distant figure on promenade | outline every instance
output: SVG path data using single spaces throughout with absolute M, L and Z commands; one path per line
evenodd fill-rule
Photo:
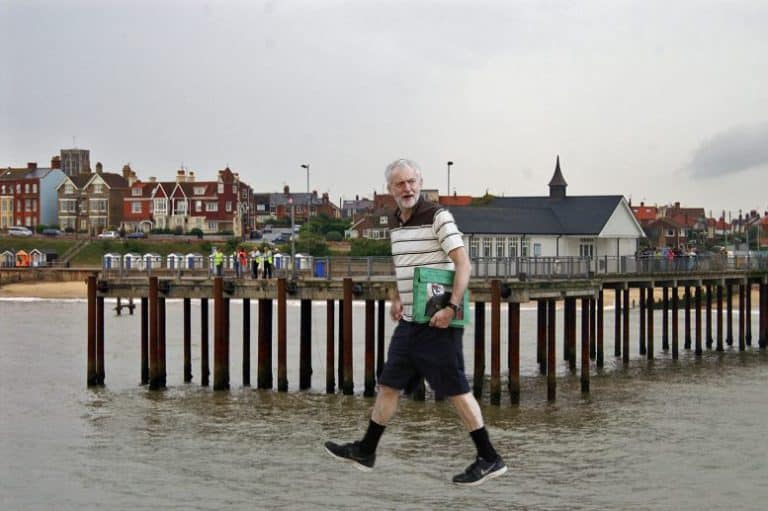
M 221 278 L 223 271 L 223 262 L 224 256 L 222 252 L 217 248 L 219 247 L 214 247 L 213 259 L 215 270 L 215 275 Z
M 412 161 L 400 159 L 387 166 L 385 173 L 388 188 L 398 207 L 394 215 L 398 227 L 389 231 L 398 287 L 391 298 L 390 317 L 399 322 L 391 338 L 387 359 L 379 380 L 378 392 L 366 433 L 361 440 L 342 444 L 326 441 L 325 446 L 328 453 L 337 458 L 349 462 L 362 471 L 371 471 L 374 467 L 377 446 L 387 424 L 395 413 L 401 391 L 410 392 L 424 376 L 437 395 L 446 396 L 456 410 L 476 447 L 476 460 L 452 479 L 455 484 L 471 486 L 478 485 L 507 471 L 506 465 L 491 443 L 484 424 L 480 406 L 471 392 L 464 370 L 462 343 L 463 328 L 449 327 L 450 322 L 461 310 L 461 300 L 469 283 L 470 261 L 458 228 L 451 213 L 421 198 L 422 176 L 419 166 Z M 433 314 L 428 325 L 412 322 L 413 294 L 412 277 L 416 265 L 455 270 L 454 282 L 451 289 L 451 298 L 444 307 Z
M 273 258 L 273 254 L 271 248 L 267 248 L 265 252 L 264 259 L 264 266 L 263 279 L 272 279 Z
M 259 272 L 259 268 L 261 261 L 262 256 L 260 250 L 257 248 L 253 248 L 250 254 L 251 260 L 251 273 L 252 279 L 258 279 Z
M 248 271 L 248 267 L 247 254 L 244 247 L 240 247 L 237 252 L 237 257 L 239 265 L 239 272 L 237 276 L 241 277 Z

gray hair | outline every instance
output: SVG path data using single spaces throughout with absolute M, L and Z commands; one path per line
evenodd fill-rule
M 402 158 L 394 161 L 388 165 L 385 170 L 385 177 L 387 185 L 391 185 L 391 178 L 394 171 L 400 168 L 407 168 L 413 170 L 420 182 L 422 179 L 422 172 L 420 166 L 415 162 L 411 160 Z

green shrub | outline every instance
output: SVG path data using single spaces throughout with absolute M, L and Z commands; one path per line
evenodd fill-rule
M 327 241 L 335 242 L 342 241 L 343 237 L 343 236 L 340 232 L 336 231 L 330 231 L 326 233 L 325 237 Z

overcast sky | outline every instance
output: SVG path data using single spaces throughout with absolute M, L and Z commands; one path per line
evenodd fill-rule
M 92 166 L 100 160 L 107 171 L 119 171 L 128 161 L 141 178 L 172 179 L 181 164 L 202 179 L 213 179 L 226 164 L 258 191 L 280 191 L 286 184 L 296 191 L 306 191 L 306 171 L 299 166 L 309 162 L 311 188 L 335 200 L 384 191 L 383 167 L 398 156 L 416 159 L 424 168 L 425 188 L 447 189 L 446 162 L 452 159 L 451 186 L 458 194 L 545 195 L 558 153 L 570 195 L 622 194 L 636 203 L 665 204 L 676 200 L 709 210 L 768 209 L 768 3 L 764 0 L 567 1 L 277 0 L 267 1 L 131 0 L 0 0 L 0 166 L 23 166 L 28 160 L 46 163 L 64 147 L 90 148 Z

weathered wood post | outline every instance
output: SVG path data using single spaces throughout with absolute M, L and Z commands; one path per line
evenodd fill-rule
M 251 367 L 250 363 L 251 355 L 251 306 L 249 298 L 244 298 L 242 304 L 243 311 L 242 340 L 242 379 L 244 387 L 250 387 L 250 379 Z
M 475 302 L 474 357 L 473 392 L 477 400 L 481 399 L 484 380 L 485 368 L 485 302 Z
M 623 326 L 622 359 L 624 364 L 628 364 L 630 356 L 630 310 L 631 306 L 630 297 L 630 291 L 628 286 L 625 286 L 623 290 Z
M 617 286 L 614 289 L 615 298 L 614 299 L 615 304 L 614 315 L 614 357 L 621 357 L 621 335 L 622 327 L 621 323 L 622 313 L 622 303 L 621 296 L 622 298 L 621 288 Z
M 669 289 L 666 285 L 662 287 L 662 350 L 666 352 L 669 350 Z
M 141 329 L 140 338 L 141 365 L 140 369 L 141 385 L 145 385 L 149 383 L 149 343 L 148 320 L 148 297 L 141 297 L 140 331 Z
M 587 335 L 585 335 L 585 328 L 583 324 L 585 322 L 590 323 L 589 319 L 590 313 L 584 314 L 584 310 L 590 308 L 589 303 L 590 299 L 582 298 L 582 325 L 581 348 L 581 375 L 580 380 L 582 393 L 588 393 L 590 385 L 590 356 L 589 327 L 587 326 L 586 331 Z
M 167 359 L 166 355 L 167 335 L 166 312 L 166 297 L 158 297 L 158 341 L 157 345 L 158 351 L 158 369 L 161 389 L 166 387 L 167 373 Z
M 692 345 L 691 324 L 691 294 L 690 287 L 687 282 L 684 288 L 684 349 L 690 350 Z
M 577 317 L 576 313 L 577 309 L 577 299 L 573 297 L 567 297 L 564 306 L 564 311 L 567 315 L 565 318 L 565 323 L 567 335 L 566 342 L 563 343 L 568 346 L 568 355 L 567 359 L 569 363 L 569 367 L 572 371 L 576 370 L 577 355 L 576 342 L 577 333 L 576 328 Z
M 732 282 L 725 280 L 726 298 L 726 343 L 728 346 L 732 346 L 734 341 L 733 336 L 733 286 Z
M 768 345 L 768 284 L 760 283 L 759 288 L 759 304 L 760 308 L 759 317 L 759 323 L 760 329 L 758 339 L 759 337 L 759 347 L 764 350 Z
M 713 291 L 711 284 L 706 284 L 706 295 L 705 318 L 705 331 L 706 345 L 707 349 L 711 349 L 714 341 L 713 337 L 712 320 Z
M 214 353 L 213 390 L 225 390 L 229 388 L 228 360 L 227 357 L 225 327 L 225 309 L 223 293 L 223 277 L 215 277 L 213 289 L 214 311 Z
M 201 314 L 201 386 L 209 386 L 210 369 L 209 349 L 209 305 L 208 298 L 201 298 L 200 302 Z
M 377 346 L 376 369 L 376 377 L 379 378 L 383 369 L 385 358 L 385 300 L 378 300 L 377 315 Z
M 647 320 L 646 315 L 646 294 L 645 289 L 642 285 L 638 287 L 639 299 L 638 324 L 639 322 L 639 355 L 642 356 L 646 355 L 646 324 Z
M 537 300 L 537 361 L 539 365 L 540 373 L 542 375 L 546 374 L 546 338 L 547 334 L 546 327 L 547 304 L 545 300 Z
M 574 369 L 570 363 L 574 355 L 571 344 L 571 332 L 572 322 L 575 322 L 575 318 L 571 309 L 571 305 L 574 299 L 571 297 L 565 297 L 563 304 L 563 360 L 569 362 L 569 368 Z
M 547 399 L 551 402 L 555 401 L 556 397 L 556 355 L 555 351 L 556 347 L 556 304 L 555 299 L 550 299 L 546 301 L 547 303 Z
M 654 290 L 652 286 L 649 290 L 646 303 L 647 313 L 647 360 L 654 360 L 654 339 L 655 335 L 654 328 L 655 301 Z
M 375 311 L 375 301 L 369 299 L 365 301 L 365 366 L 364 397 L 373 397 L 375 394 Z
M 511 301 L 508 305 L 508 348 L 509 352 L 508 356 L 509 376 L 509 391 L 511 404 L 519 404 L 520 400 L 520 303 Z
M 224 328 L 223 332 L 224 338 L 224 359 L 226 366 L 226 378 L 227 386 L 229 389 L 230 379 L 230 347 L 231 343 L 230 334 L 231 329 L 230 324 L 231 317 L 230 313 L 231 299 L 225 296 L 223 302 L 223 307 L 224 311 L 223 318 Z
M 580 319 L 581 333 L 580 331 L 581 337 L 580 344 L 581 348 L 580 352 L 583 357 L 583 347 L 585 342 L 589 348 L 589 326 L 590 322 L 589 317 L 589 299 L 586 297 L 581 297 L 581 315 Z
M 490 392 L 490 402 L 494 405 L 500 405 L 501 399 L 500 359 L 501 353 L 501 285 L 499 280 L 495 279 L 491 281 L 491 369 Z
M 92 275 L 87 278 L 87 386 L 93 386 L 98 385 L 97 363 L 96 330 L 97 326 L 96 307 L 96 276 Z
M 717 288 L 717 345 L 716 350 L 721 352 L 724 350 L 723 341 L 723 285 L 718 283 Z
M 312 365 L 312 301 L 308 299 L 302 299 L 300 302 L 300 372 L 299 390 L 303 390 L 311 388 L 311 376 L 313 372 Z
M 699 358 L 702 354 L 702 287 L 700 283 L 695 287 L 695 297 L 694 301 L 695 311 L 695 353 Z
M 677 360 L 679 356 L 679 295 L 677 283 L 671 288 L 672 294 L 672 310 L 671 312 L 672 316 L 672 359 Z
M 191 298 L 183 298 L 183 372 L 184 376 L 183 379 L 185 383 L 192 382 L 191 350 Z
M 747 346 L 751 346 L 752 337 L 751 316 L 751 310 L 752 306 L 751 299 L 752 289 L 752 285 L 748 277 L 745 283 L 746 290 L 745 291 L 745 341 Z
M 257 387 L 260 389 L 269 389 L 273 388 L 272 349 L 272 312 L 273 304 L 272 299 L 264 298 L 260 298 L 258 304 L 258 350 L 257 373 Z
M 738 343 L 739 351 L 744 351 L 746 346 L 745 345 L 745 287 L 743 283 L 738 285 L 739 296 L 739 300 L 738 304 L 739 308 L 738 339 Z
M 149 386 L 150 390 L 156 390 L 161 388 L 159 372 L 158 347 L 158 277 L 151 276 L 149 279 L 149 343 Z
M 589 328 L 590 350 L 590 360 L 595 360 L 597 352 L 596 341 L 596 301 L 594 297 L 590 297 L 589 300 Z
M 97 316 L 96 318 L 97 322 L 96 353 L 97 357 L 97 379 L 96 383 L 103 386 L 105 379 L 105 367 L 104 344 L 105 327 L 104 320 L 104 296 L 97 296 L 96 302 Z
M 326 393 L 331 394 L 335 393 L 335 334 L 334 330 L 335 320 L 335 300 L 327 298 L 326 303 Z
M 286 278 L 277 278 L 277 363 L 278 367 L 277 372 L 277 388 L 278 392 L 287 392 L 288 388 L 287 369 L 287 309 Z
M 597 314 L 597 345 L 596 364 L 597 368 L 602 368 L 604 365 L 604 296 L 602 288 L 598 291 Z
M 343 352 L 344 356 L 343 385 L 343 393 L 346 395 L 352 395 L 354 391 L 353 374 L 353 307 L 352 280 L 349 278 L 344 278 L 343 283 L 343 335 L 344 347 Z

